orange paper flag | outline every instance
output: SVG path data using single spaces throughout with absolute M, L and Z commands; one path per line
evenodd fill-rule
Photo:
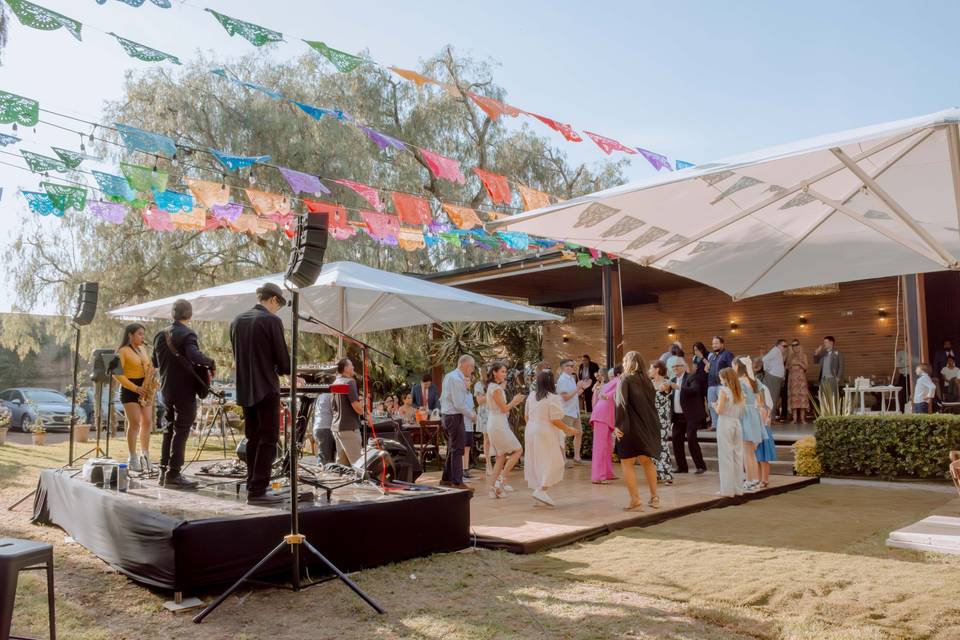
M 389 69 L 406 79 L 415 83 L 421 87 L 425 84 L 439 84 L 437 81 L 413 71 L 396 67 L 389 67 Z
M 183 212 L 170 215 L 170 219 L 173 224 L 174 228 L 181 230 L 194 231 L 204 230 L 206 227 L 206 212 L 203 208 L 195 207 L 191 212 Z M 219 185 L 215 185 L 219 189 Z
M 466 207 L 449 204 L 443 204 L 442 207 L 447 214 L 451 222 L 461 229 L 469 229 L 484 225 L 477 215 L 474 209 Z
M 519 185 L 520 195 L 524 206 L 524 210 L 527 211 L 548 206 L 551 204 L 549 195 L 543 192 L 523 185 Z
M 423 234 L 421 231 L 412 229 L 401 229 L 398 238 L 399 246 L 406 251 L 416 251 L 425 247 L 425 242 Z
M 481 180 L 491 199 L 494 204 L 509 204 L 512 199 L 512 193 L 507 180 L 504 176 L 492 173 L 475 167 L 474 171 Z
M 251 189 L 245 189 L 246 195 L 257 214 L 264 216 L 272 216 L 277 215 L 282 217 L 290 214 L 291 210 L 290 200 L 284 195 Z
M 393 201 L 395 211 L 403 223 L 414 225 L 429 225 L 433 220 L 430 204 L 426 199 L 404 193 L 392 192 L 391 197 Z
M 189 178 L 183 180 L 188 186 L 194 197 L 198 201 L 203 205 L 203 208 L 210 209 L 215 205 L 223 206 L 228 204 L 230 199 L 230 189 L 223 184 Z
M 468 93 L 468 95 L 474 103 L 488 115 L 493 120 L 497 120 L 500 116 L 507 115 L 515 118 L 520 115 L 520 110 L 516 108 L 491 98 L 472 93 Z

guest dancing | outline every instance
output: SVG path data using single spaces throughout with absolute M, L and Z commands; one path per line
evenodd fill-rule
M 717 430 L 717 439 L 720 485 L 719 495 L 726 497 L 743 495 L 743 445 L 741 419 L 744 409 L 744 400 L 742 387 L 734 369 L 728 367 L 719 371 L 718 375 L 721 384 L 717 391 L 717 401 L 713 409 L 718 417 Z
M 636 351 L 630 351 L 624 356 L 622 377 L 617 388 L 616 399 L 615 433 L 618 439 L 617 450 L 620 458 L 622 471 L 631 501 L 624 511 L 643 510 L 643 504 L 639 496 L 635 469 L 638 459 L 643 469 L 651 496 L 648 504 L 653 508 L 660 508 L 660 499 L 657 493 L 657 472 L 654 460 L 659 459 L 661 446 L 660 433 L 660 421 L 655 408 L 655 391 L 649 378 L 642 373 L 646 368 L 642 358 Z
M 673 424 L 671 436 L 674 456 L 676 460 L 676 472 L 685 474 L 689 471 L 684 448 L 684 441 L 686 441 L 698 475 L 703 474 L 706 468 L 698 438 L 698 430 L 705 426 L 707 413 L 704 402 L 707 377 L 705 370 L 691 374 L 686 371 L 686 362 L 682 359 L 676 359 L 673 368 L 675 379 L 673 386 Z
M 153 425 L 155 391 L 158 383 L 156 379 L 157 373 L 152 364 L 145 345 L 145 328 L 140 324 L 134 323 L 126 326 L 118 353 L 123 374 L 113 376 L 121 386 L 120 398 L 125 414 L 125 425 L 128 449 L 128 466 L 131 471 L 150 471 L 149 454 L 150 437 Z M 137 454 L 138 439 L 141 453 Z
M 524 401 L 526 396 L 518 394 L 507 403 L 504 386 L 507 375 L 507 367 L 501 363 L 494 363 L 490 368 L 487 377 L 487 389 L 485 399 L 487 411 L 485 436 L 496 456 L 496 461 L 488 478 L 490 487 L 488 495 L 492 498 L 498 498 L 513 490 L 507 481 L 510 473 L 519 461 L 523 451 L 519 441 L 510 428 L 508 417 L 512 409 Z
M 743 444 L 743 456 L 746 475 L 745 489 L 752 492 L 759 484 L 759 469 L 756 456 L 756 449 L 763 439 L 763 423 L 760 413 L 761 409 L 765 409 L 759 383 L 756 379 L 751 358 L 745 356 L 737 359 L 736 370 L 741 385 L 744 398 L 744 410 L 741 420 Z
M 488 416 L 487 393 L 487 379 L 490 375 L 484 376 L 481 368 L 480 376 L 473 388 L 473 392 L 477 408 L 477 418 L 475 426 L 475 433 L 482 437 L 482 444 L 485 463 L 485 472 L 489 480 L 493 467 L 491 460 L 492 455 L 489 437 L 487 435 L 486 431 Z M 469 469 L 469 446 L 465 454 L 465 467 Z M 470 477 L 465 474 L 465 477 Z
M 606 484 L 611 480 L 616 479 L 612 462 L 613 444 L 613 437 L 615 422 L 615 395 L 622 371 L 622 365 L 617 365 L 615 369 L 611 370 L 611 379 L 600 388 L 595 391 L 593 398 L 593 410 L 590 420 L 593 431 L 591 470 L 591 481 L 595 484 Z
M 809 402 L 807 372 L 809 365 L 809 359 L 803 351 L 799 341 L 795 339 L 791 342 L 790 349 L 787 355 L 788 379 L 788 408 L 792 418 L 791 424 L 805 423 L 806 413 L 809 409 Z
M 166 404 L 167 420 L 162 439 L 159 484 L 167 488 L 184 489 L 196 489 L 197 483 L 182 476 L 181 471 L 184 461 L 185 449 L 191 427 L 196 417 L 198 381 L 192 368 L 202 366 L 214 371 L 215 362 L 199 350 L 197 334 L 188 326 L 192 318 L 192 305 L 186 299 L 177 299 L 172 308 L 173 322 L 169 328 L 156 334 L 154 341 L 153 363 L 160 375 L 163 395 Z
M 566 456 L 560 446 L 558 433 L 574 436 L 578 432 L 564 421 L 563 399 L 557 394 L 553 374 L 550 370 L 543 370 L 536 375 L 536 393 L 528 398 L 525 407 L 524 476 L 529 486 L 533 491 L 533 497 L 537 502 L 551 506 L 557 505 L 546 491 L 563 479 Z
M 667 376 L 667 368 L 664 362 L 658 361 L 650 365 L 648 375 L 655 390 L 655 405 L 660 425 L 660 455 L 655 461 L 658 481 L 671 486 L 673 482 L 672 464 L 669 441 L 672 429 L 672 410 L 673 388 Z M 679 356 L 671 356 L 671 360 L 680 361 Z

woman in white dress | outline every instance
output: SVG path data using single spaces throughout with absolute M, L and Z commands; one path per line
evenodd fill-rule
M 496 462 L 488 478 L 490 486 L 489 497 L 498 499 L 513 488 L 506 482 L 511 471 L 519 461 L 523 451 L 521 444 L 510 428 L 508 417 L 511 410 L 524 401 L 525 395 L 517 394 L 510 402 L 506 401 L 505 391 L 503 387 L 507 374 L 506 366 L 501 363 L 494 363 L 488 372 L 485 404 L 487 408 L 486 439 L 496 455 Z
M 564 478 L 565 455 L 558 442 L 558 431 L 575 436 L 576 430 L 566 425 L 563 420 L 564 414 L 562 399 L 556 392 L 553 373 L 547 369 L 538 373 L 536 381 L 536 393 L 528 398 L 525 408 L 524 476 L 533 493 L 534 500 L 549 506 L 556 506 L 553 500 L 545 491 Z
M 744 495 L 743 476 L 743 444 L 741 418 L 744 412 L 744 396 L 740 382 L 734 368 L 724 368 L 719 373 L 721 383 L 715 408 L 718 415 L 717 439 L 720 485 L 719 495 L 726 497 Z

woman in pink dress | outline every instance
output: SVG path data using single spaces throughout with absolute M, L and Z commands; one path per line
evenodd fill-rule
M 613 440 L 613 433 L 615 421 L 615 396 L 623 366 L 619 365 L 614 370 L 614 377 L 601 388 L 599 393 L 595 393 L 590 423 L 593 429 L 593 440 L 591 470 L 591 481 L 596 484 L 605 484 L 610 480 L 616 479 L 612 462 Z

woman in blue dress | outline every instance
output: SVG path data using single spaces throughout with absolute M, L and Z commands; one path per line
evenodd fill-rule
M 743 458 L 746 475 L 745 491 L 754 491 L 759 485 L 759 469 L 756 456 L 756 448 L 763 440 L 763 423 L 761 417 L 761 409 L 764 405 L 764 399 L 754 373 L 752 361 L 750 357 L 741 357 L 736 362 L 736 370 L 739 377 L 744 398 L 744 412 L 741 420 L 743 441 Z
M 762 382 L 760 385 L 767 410 L 760 412 L 763 425 L 762 441 L 756 450 L 756 456 L 759 468 L 759 488 L 768 488 L 770 472 L 771 467 L 770 463 L 777 460 L 775 442 L 770 424 L 772 413 L 769 408 L 773 406 L 773 401 L 769 390 Z M 753 365 L 755 374 L 762 371 L 762 358 L 754 358 Z

